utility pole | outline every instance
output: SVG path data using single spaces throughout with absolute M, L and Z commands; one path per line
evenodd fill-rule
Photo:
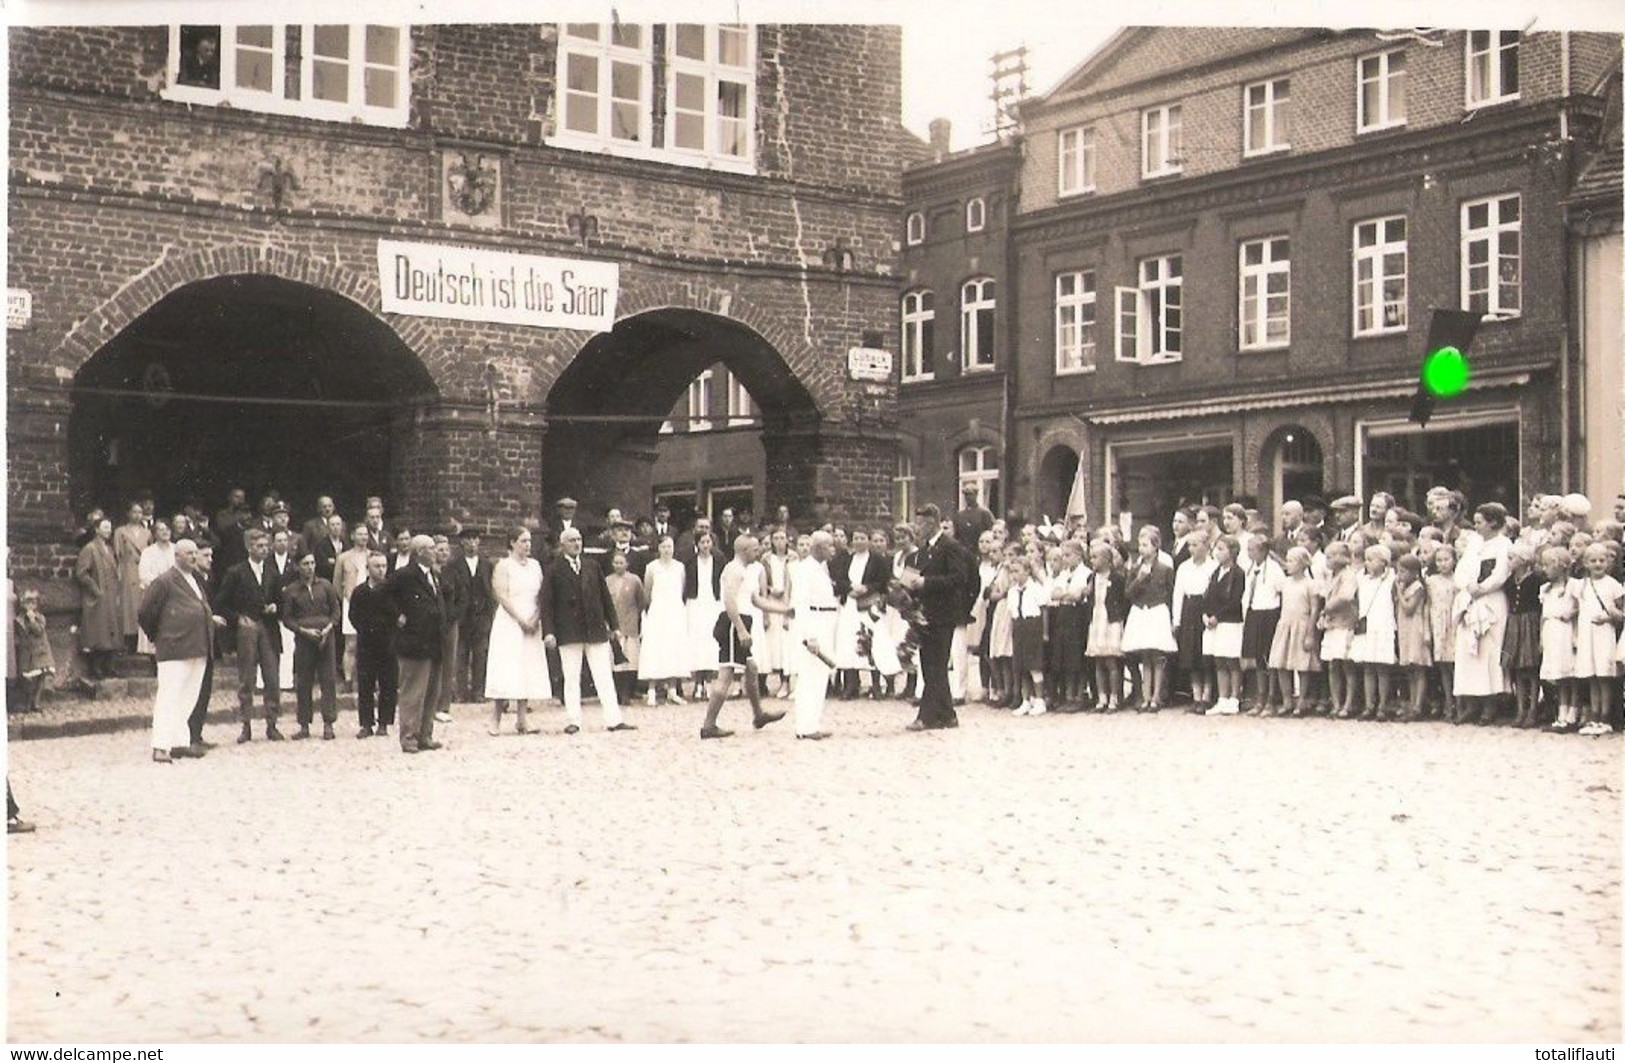
M 1027 46 L 1021 45 L 1013 49 L 995 54 L 990 58 L 992 88 L 989 97 L 993 104 L 993 119 L 991 131 L 997 139 L 1003 141 L 1014 135 L 1019 130 L 1019 119 L 1015 108 L 1026 98 L 1028 91 Z

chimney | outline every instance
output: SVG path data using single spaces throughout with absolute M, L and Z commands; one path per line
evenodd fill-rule
M 939 160 L 950 153 L 951 129 L 951 121 L 946 118 L 935 118 L 928 124 L 929 140 L 935 156 Z

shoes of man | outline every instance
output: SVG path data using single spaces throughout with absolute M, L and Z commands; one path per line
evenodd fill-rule
M 238 744 L 249 743 L 252 739 L 251 730 L 249 724 L 244 724 L 237 739 Z
M 578 725 L 572 724 L 568 724 L 564 729 L 564 734 L 569 735 L 573 735 L 578 733 L 580 729 Z
M 375 734 L 380 737 L 387 737 L 389 733 L 387 724 L 379 724 L 376 729 Z
M 637 729 L 636 726 L 625 722 L 622 722 L 607 728 L 608 732 L 632 731 Z
M 702 740 L 709 739 L 719 739 L 731 736 L 734 732 L 710 725 L 709 727 L 701 727 L 700 736 Z
M 418 744 L 414 743 L 403 743 L 401 748 L 403 753 L 410 754 L 416 754 L 420 752 L 420 748 Z
M 916 719 L 905 726 L 904 730 L 908 732 L 921 732 L 928 729 L 926 724 L 922 720 Z
M 419 748 L 424 751 L 431 751 L 443 748 L 443 743 L 433 740 L 419 742 Z
M 435 715 L 435 721 L 442 723 L 448 723 L 452 722 L 452 715 L 448 712 L 437 712 Z
M 795 737 L 799 740 L 803 740 L 822 741 L 833 736 L 827 732 L 819 731 L 806 734 L 797 734 Z
M 34 824 L 15 818 L 7 820 L 7 834 L 21 834 L 34 832 L 36 828 Z
M 308 725 L 300 725 L 297 731 L 292 737 L 292 741 L 308 740 L 311 736 Z
M 776 712 L 765 712 L 753 718 L 753 727 L 759 729 L 783 719 L 786 715 L 785 711 L 781 710 Z
M 195 748 L 200 748 L 206 751 L 217 748 L 217 744 L 207 741 L 200 737 L 193 739 L 191 745 Z
M 180 759 L 201 758 L 205 754 L 201 751 L 194 752 L 190 746 L 183 746 L 173 747 L 169 750 L 169 754 L 172 759 Z
M 172 763 L 171 753 L 167 750 L 154 748 L 152 751 L 152 761 L 160 763 Z
M 356 734 L 357 739 L 366 739 L 372 737 L 374 733 L 373 729 L 370 727 L 361 727 Z
M 322 735 L 322 740 L 332 740 L 336 737 L 333 725 L 329 723 L 324 723 Z

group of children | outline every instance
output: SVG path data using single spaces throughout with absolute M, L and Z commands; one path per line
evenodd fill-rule
M 1497 723 L 1504 703 L 1516 706 L 1511 726 L 1595 735 L 1612 733 L 1625 661 L 1625 586 L 1621 586 L 1621 525 L 1605 520 L 1589 531 L 1546 515 L 1541 496 L 1524 526 L 1494 503 L 1479 508 L 1472 528 L 1438 527 L 1388 504 L 1373 507 L 1374 523 L 1327 527 L 1302 523 L 1275 536 L 1241 505 L 1176 513 L 1174 557 L 1164 550 L 1160 529 L 1145 525 L 1130 548 L 1118 528 L 1026 527 L 1013 539 L 1000 524 L 982 535 L 978 548 L 982 591 L 969 628 L 970 643 L 983 654 L 989 704 L 1026 716 L 1053 712 L 1156 711 L 1171 704 L 1176 688 L 1189 699 L 1189 711 L 1211 715 L 1325 715 L 1345 719 Z M 1382 521 L 1387 507 L 1409 519 Z

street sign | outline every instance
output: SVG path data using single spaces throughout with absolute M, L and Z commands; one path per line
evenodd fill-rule
M 855 347 L 848 350 L 848 371 L 850 379 L 883 382 L 889 381 L 892 375 L 893 361 L 891 351 L 879 348 Z
M 7 288 L 7 329 L 25 329 L 31 326 L 32 309 L 31 292 L 26 290 Z

